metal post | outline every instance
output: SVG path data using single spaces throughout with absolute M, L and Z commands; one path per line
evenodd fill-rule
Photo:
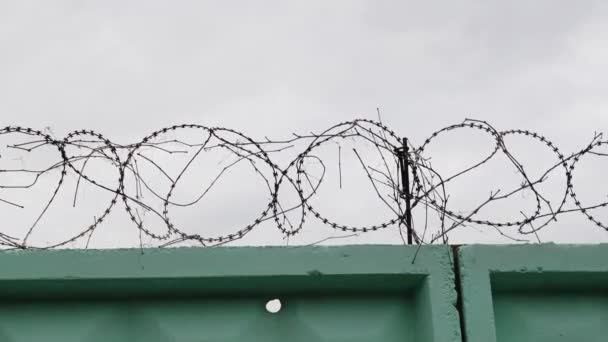
M 402 150 L 401 161 L 401 169 L 402 191 L 405 195 L 406 208 L 405 215 L 406 224 L 407 232 L 407 238 L 408 244 L 412 245 L 412 239 L 413 235 L 411 223 L 411 196 L 409 182 L 409 166 L 408 155 L 409 151 L 408 142 L 407 138 L 404 137 L 402 141 L 403 146 Z

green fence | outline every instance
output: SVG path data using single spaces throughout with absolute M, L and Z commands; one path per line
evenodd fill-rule
M 466 246 L 455 248 L 444 246 L 391 246 L 203 248 L 107 250 L 10 251 L 0 252 L 0 341 L 117 341 L 421 341 L 445 342 L 468 341 L 574 341 L 605 341 L 608 331 L 608 245 L 583 246 L 529 245 L 525 246 Z M 267 304 L 271 301 L 282 305 L 271 309 Z

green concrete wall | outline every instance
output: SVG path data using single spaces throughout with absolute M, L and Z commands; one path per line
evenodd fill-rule
M 484 246 L 478 245 L 456 247 L 440 246 L 390 246 L 197 248 L 110 250 L 0 251 L 0 342 L 63 341 L 346 341 L 494 342 L 605 341 L 608 334 L 608 245 L 573 246 L 543 245 Z M 284 306 L 277 314 L 266 311 L 265 303 L 278 297 Z
M 29 251 L 0 253 L 0 341 L 116 341 L 357 341 L 460 341 L 460 331 L 457 311 L 451 250 L 446 246 L 435 246 L 421 249 L 414 260 L 417 248 L 393 246 L 333 247 L 174 249 L 128 250 L 80 251 Z M 270 298 L 280 298 L 284 308 L 274 315 L 266 311 L 265 304 Z
M 465 340 L 469 342 L 565 342 L 578 341 L 593 342 L 608 341 L 608 245 L 544 245 L 485 246 L 477 245 L 461 247 L 458 252 L 462 307 Z

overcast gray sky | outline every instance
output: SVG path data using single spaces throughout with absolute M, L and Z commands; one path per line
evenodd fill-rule
M 294 132 L 317 131 L 338 122 L 358 118 L 376 119 L 376 106 L 381 108 L 383 121 L 418 146 L 432 131 L 468 117 L 487 120 L 499 129 L 526 128 L 549 136 L 567 154 L 588 144 L 595 131 L 605 131 L 608 126 L 608 63 L 608 3 L 604 1 L 371 1 L 128 1 L 0 1 L 0 124 L 50 128 L 58 138 L 74 129 L 94 129 L 107 135 L 111 140 L 124 143 L 135 142 L 159 127 L 185 122 L 231 127 L 258 139 L 265 136 L 283 138 Z M 569 215 L 541 233 L 543 241 L 576 242 L 608 241 L 608 233 L 594 226 L 580 215 Z M 585 172 L 586 190 L 607 193 L 605 174 L 594 166 Z M 283 243 L 275 230 L 268 229 L 238 244 Z M 474 230 L 453 242 L 502 242 L 499 237 Z M 394 235 L 363 236 L 334 243 L 399 242 Z M 305 244 L 334 234 L 311 223 L 306 229 L 315 233 L 299 242 Z M 124 246 L 116 235 L 99 233 L 99 246 Z M 124 230 L 132 230 L 122 208 L 117 208 L 120 216 L 107 225 L 124 225 Z M 62 230 L 61 226 L 52 223 L 44 231 Z M 597 214 L 608 222 L 606 211 Z M 192 218 L 189 222 L 196 225 L 200 219 Z M 17 217 L 14 211 L 5 217 Z

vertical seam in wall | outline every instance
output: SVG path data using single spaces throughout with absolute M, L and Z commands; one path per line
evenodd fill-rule
M 453 245 L 449 247 L 451 247 L 454 261 L 453 265 L 454 269 L 454 281 L 457 299 L 456 303 L 456 307 L 459 317 L 459 321 L 461 333 L 461 337 L 463 342 L 467 342 L 467 338 L 465 328 L 465 319 L 462 300 L 462 290 L 460 274 L 459 261 L 459 251 L 460 245 Z

